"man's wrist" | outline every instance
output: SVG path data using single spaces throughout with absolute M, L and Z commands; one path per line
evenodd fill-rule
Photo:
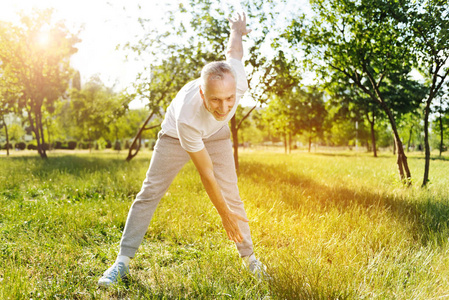
M 219 214 L 222 219 L 227 218 L 229 216 L 230 212 L 229 208 L 225 208 L 225 209 L 219 211 L 217 210 Z
M 231 34 L 236 34 L 240 36 L 240 37 L 244 37 L 242 36 L 244 35 L 242 31 L 237 29 L 231 29 Z

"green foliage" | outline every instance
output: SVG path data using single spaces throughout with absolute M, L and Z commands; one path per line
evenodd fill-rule
M 18 85 L 17 78 L 12 77 L 9 73 L 11 69 L 3 63 L 2 64 L 0 59 L 0 118 L 4 118 L 5 115 L 12 113 L 18 110 L 18 100 L 21 94 Z M 3 29 L 0 22 L 0 34 L 5 34 L 1 32 L 4 28 Z
M 315 87 L 307 87 L 303 90 L 295 89 L 288 91 L 284 91 L 283 96 L 272 98 L 265 113 L 266 122 L 268 123 L 275 133 L 280 134 L 293 134 L 291 135 L 304 134 L 311 138 L 322 137 L 324 132 L 323 128 L 325 119 L 327 115 L 324 103 L 323 93 Z
M 137 110 L 129 110 L 122 116 L 118 118 L 113 122 L 109 124 L 109 128 L 108 132 L 105 136 L 106 139 L 112 141 L 120 141 L 126 139 L 130 139 L 135 136 L 139 129 L 148 116 L 148 109 L 139 109 Z M 157 127 L 151 130 L 147 130 L 142 133 L 142 138 L 147 139 L 156 137 L 157 132 L 160 128 Z M 154 118 L 146 127 L 154 126 L 161 123 L 161 118 Z
M 114 92 L 111 88 L 106 87 L 96 75 L 85 84 L 81 90 L 73 89 L 70 92 L 70 102 L 69 111 L 66 104 L 61 111 L 61 115 L 64 120 L 68 113 L 70 122 L 67 125 L 73 126 L 73 136 L 79 140 L 94 141 L 106 137 L 110 130 L 110 125 L 115 122 L 119 118 L 124 115 L 127 109 L 130 99 Z
M 440 149 L 440 153 L 446 151 L 449 145 L 449 96 L 447 95 L 447 87 L 444 90 L 445 93 L 440 93 L 439 97 L 439 103 L 434 106 L 434 119 L 432 123 L 432 130 L 433 134 L 431 137 L 431 145 L 433 148 Z
M 25 136 L 25 131 L 21 125 L 14 123 L 15 124 L 11 124 L 8 128 L 9 138 L 11 141 L 15 141 L 17 142 L 22 141 L 24 134 Z
M 239 143 L 246 146 L 250 146 L 259 144 L 263 141 L 264 137 L 264 133 L 261 129 L 256 126 L 257 119 L 260 114 L 256 108 L 255 111 L 250 113 L 250 115 L 241 122 L 238 132 L 239 138 Z M 242 120 L 244 116 L 248 114 L 252 108 L 248 107 L 244 107 L 238 106 L 237 110 L 235 115 L 237 120 Z

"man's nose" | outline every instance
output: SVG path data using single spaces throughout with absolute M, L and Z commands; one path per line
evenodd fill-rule
M 222 102 L 221 103 L 219 107 L 221 113 L 225 113 L 226 111 L 226 106 L 224 101 Z

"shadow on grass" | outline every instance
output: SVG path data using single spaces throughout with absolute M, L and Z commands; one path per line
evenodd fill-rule
M 339 152 L 337 151 L 333 152 L 321 151 L 317 151 L 307 152 L 302 152 L 311 155 L 319 156 L 338 157 L 364 157 L 375 158 L 372 152 L 360 151 L 346 151 Z M 396 157 L 390 152 L 380 152 L 376 154 L 378 158 L 385 158 Z
M 304 202 L 298 200 L 298 192 L 293 189 L 282 189 L 283 186 L 293 186 L 300 190 L 302 196 L 309 197 L 314 201 L 322 211 L 337 209 L 342 212 L 346 212 L 356 207 L 361 207 L 366 209 L 377 208 L 387 210 L 390 215 L 400 223 L 409 226 L 408 230 L 413 234 L 412 238 L 418 243 L 425 245 L 430 243 L 441 245 L 447 241 L 446 230 L 449 226 L 449 206 L 447 202 L 425 198 L 420 201 L 412 201 L 386 193 L 378 193 L 367 191 L 362 192 L 343 187 L 327 186 L 305 176 L 293 173 L 281 168 L 276 168 L 269 165 L 257 162 L 241 162 L 240 167 L 240 175 L 253 182 L 255 186 L 271 186 L 279 189 L 282 193 L 282 201 L 293 210 L 299 210 Z M 333 287 L 329 285 L 324 290 L 308 282 L 303 275 L 293 272 L 278 270 L 275 274 L 276 279 L 270 285 L 273 292 L 281 299 L 321 299 L 346 299 L 356 297 L 347 287 Z M 381 244 L 376 247 L 385 247 Z
M 413 224 L 416 235 L 414 238 L 425 244 L 431 239 L 433 234 L 437 234 L 441 232 L 442 227 L 449 227 L 449 205 L 447 202 L 435 201 L 430 201 L 410 202 L 400 197 L 396 197 L 385 193 L 373 193 L 365 190 L 363 193 L 342 187 L 327 186 L 317 182 L 310 178 L 293 173 L 281 168 L 273 168 L 269 165 L 256 162 L 241 162 L 240 175 L 252 180 L 256 184 L 269 185 L 274 186 L 273 178 L 278 183 L 298 187 L 303 195 L 312 199 L 320 205 L 323 210 L 332 208 L 336 208 L 344 212 L 355 206 L 366 208 L 379 207 L 389 211 L 393 216 L 404 224 Z M 298 209 L 303 204 L 296 199 L 297 195 L 291 193 L 291 195 L 284 193 L 283 202 L 287 204 L 293 209 Z
M 130 162 L 126 162 L 124 158 L 120 157 L 114 157 L 113 155 L 105 156 L 99 156 L 95 154 L 91 156 L 67 155 L 63 155 L 47 158 L 49 159 L 43 159 L 37 156 L 27 156 L 13 157 L 7 158 L 26 168 L 30 172 L 39 176 L 45 177 L 55 171 L 63 172 L 69 174 L 77 176 L 88 173 L 107 171 L 124 168 L 137 161 L 141 163 L 145 162 L 149 163 L 151 156 L 149 155 L 138 157 Z M 13 172 L 17 170 L 9 170 Z
M 322 156 L 339 157 L 354 157 L 369 156 L 369 153 L 363 152 L 327 152 L 318 151 L 314 152 L 306 152 L 310 155 Z
M 431 156 L 430 159 L 432 161 L 449 161 L 449 156 Z M 413 157 L 411 158 L 422 160 L 426 159 L 425 158 L 424 156 L 416 156 L 418 157 Z

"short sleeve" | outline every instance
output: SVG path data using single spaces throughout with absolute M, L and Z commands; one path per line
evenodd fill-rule
M 235 72 L 237 77 L 236 79 L 237 87 L 237 96 L 241 97 L 248 89 L 248 84 L 246 74 L 243 63 L 239 60 L 234 58 L 230 58 L 226 61 L 231 65 Z
M 188 152 L 197 152 L 201 150 L 205 147 L 203 142 L 201 133 L 196 129 L 189 125 L 185 123 L 179 122 L 177 122 L 177 129 L 178 135 L 180 142 L 182 148 Z

